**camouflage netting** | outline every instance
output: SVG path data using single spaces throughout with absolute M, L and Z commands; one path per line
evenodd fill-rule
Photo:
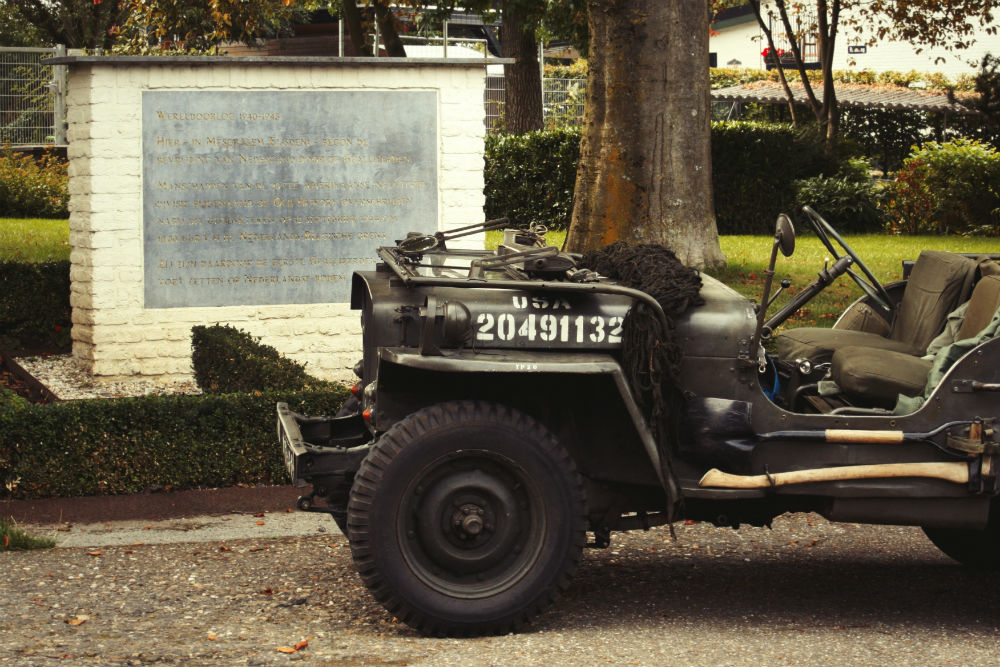
M 656 438 L 669 502 L 668 513 L 671 519 L 680 497 L 680 490 L 671 466 L 672 454 L 676 450 L 679 420 L 684 398 L 680 389 L 679 378 L 682 348 L 675 338 L 674 318 L 682 314 L 691 307 L 704 303 L 699 294 L 702 283 L 699 271 L 684 266 L 672 251 L 663 246 L 648 244 L 631 245 L 619 242 L 585 254 L 579 266 L 593 270 L 625 286 L 648 293 L 660 304 L 666 316 L 667 329 L 649 306 L 640 302 L 633 307 L 625 319 L 623 327 L 623 366 L 633 394 Z

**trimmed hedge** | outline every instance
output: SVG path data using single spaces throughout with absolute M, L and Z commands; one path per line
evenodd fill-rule
M 22 348 L 35 349 L 69 349 L 71 319 L 69 261 L 59 261 L 39 263 L 28 263 L 0 261 L 0 348 L 15 350 Z
M 820 143 L 786 125 L 737 121 L 712 124 L 713 181 L 719 234 L 770 233 L 778 212 L 792 210 L 797 194 L 795 181 L 837 171 L 837 161 L 826 156 Z M 514 135 L 489 135 L 486 142 L 486 214 L 489 219 L 508 216 L 516 226 L 524 227 L 533 222 L 540 222 L 553 229 L 564 229 L 570 221 L 579 151 L 580 131 L 576 127 Z
M 712 163 L 715 210 L 719 234 L 771 234 L 777 214 L 794 210 L 797 196 L 796 180 L 834 173 L 838 170 L 837 160 L 826 155 L 820 142 L 788 125 L 740 121 L 712 123 Z
M 275 348 L 261 344 L 259 339 L 244 331 L 228 325 L 196 326 L 192 328 L 192 361 L 195 379 L 199 387 L 206 393 L 229 393 L 257 391 L 265 387 L 275 390 L 292 391 L 318 391 L 340 386 L 308 375 L 303 365 L 282 356 Z
M 188 396 L 160 396 L 107 400 L 90 400 L 42 405 L 22 405 L 0 412 L 0 493 L 5 493 L 4 484 L 15 482 L 12 497 L 21 498 L 138 493 L 160 485 L 182 488 L 288 483 L 281 451 L 274 434 L 275 402 L 285 401 L 296 410 L 311 414 L 334 414 L 349 392 L 342 387 L 322 391 Z
M 486 137 L 485 154 L 485 173 L 486 219 L 508 217 L 513 225 L 523 228 L 534 222 L 542 223 L 551 229 L 565 229 L 570 222 L 581 135 L 578 127 L 538 131 L 519 135 L 491 134 Z

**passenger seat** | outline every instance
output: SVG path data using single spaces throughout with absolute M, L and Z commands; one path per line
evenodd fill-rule
M 907 396 L 918 396 L 924 392 L 932 361 L 894 351 L 855 346 L 849 346 L 837 350 L 833 355 L 830 372 L 831 378 L 840 388 L 844 395 L 865 406 L 892 408 L 900 394 Z M 978 282 L 974 290 L 964 319 L 955 337 L 956 341 L 974 338 L 989 324 L 1000 305 L 1000 275 L 986 275 Z

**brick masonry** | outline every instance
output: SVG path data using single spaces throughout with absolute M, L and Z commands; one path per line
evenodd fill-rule
M 185 59 L 112 58 L 66 58 L 70 73 L 67 107 L 70 171 L 70 200 L 71 288 L 73 353 L 99 379 L 145 376 L 167 383 L 191 379 L 190 329 L 193 325 L 224 323 L 242 328 L 324 378 L 351 380 L 350 369 L 361 355 L 359 316 L 344 303 L 144 309 L 141 127 L 143 90 L 248 90 L 429 89 L 438 90 L 439 154 L 438 229 L 450 229 L 483 220 L 483 97 L 485 70 L 481 63 L 428 61 L 360 63 L 353 59 L 291 59 L 278 65 L 253 59 L 219 58 L 210 65 L 192 65 Z

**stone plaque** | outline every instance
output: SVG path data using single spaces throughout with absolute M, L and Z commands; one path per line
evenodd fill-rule
M 142 102 L 143 204 L 145 308 L 347 302 L 353 270 L 372 268 L 376 261 L 375 248 L 403 237 L 408 231 L 435 232 L 438 219 L 438 140 L 437 93 L 433 91 L 143 91 Z

